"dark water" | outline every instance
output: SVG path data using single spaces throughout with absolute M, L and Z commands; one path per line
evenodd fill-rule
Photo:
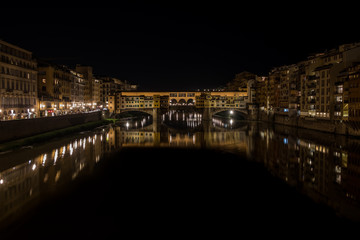
M 322 236 L 338 233 L 345 234 L 357 229 L 360 218 L 360 169 L 359 140 L 312 131 L 290 128 L 278 125 L 272 126 L 261 123 L 239 121 L 227 119 L 215 119 L 211 122 L 202 122 L 201 115 L 173 112 L 161 117 L 162 124 L 150 124 L 147 119 L 107 126 L 0 155 L 0 218 L 1 228 L 0 239 L 16 239 L 22 237 L 53 238 L 111 238 L 113 233 L 120 237 L 130 234 L 134 239 L 141 236 L 164 237 L 190 237 L 219 236 L 223 238 L 229 234 L 240 236 L 244 233 L 259 234 L 264 231 L 271 235 L 287 230 L 297 235 L 315 231 Z

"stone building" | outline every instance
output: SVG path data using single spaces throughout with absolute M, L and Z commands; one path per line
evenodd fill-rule
M 109 101 L 109 96 L 114 96 L 117 92 L 126 91 L 133 91 L 137 89 L 137 86 L 129 83 L 126 81 L 111 77 L 98 77 L 96 78 L 100 80 L 100 104 L 105 107 L 108 107 Z
M 95 77 L 93 73 L 93 68 L 90 66 L 82 66 L 78 63 L 76 66 L 76 72 L 83 74 L 84 80 L 84 103 L 87 109 L 93 109 L 97 107 L 100 103 L 100 90 L 101 80 Z
M 359 42 L 354 44 L 347 44 L 341 45 L 337 48 L 314 55 L 309 57 L 307 61 L 302 62 L 304 67 L 301 77 L 301 117 L 312 117 L 330 120 L 342 120 L 344 109 L 347 116 L 349 106 L 343 104 L 345 98 L 344 93 L 345 85 L 349 85 L 347 72 L 354 62 L 360 61 L 360 46 Z
M 269 85 L 268 89 L 269 99 L 269 105 L 268 110 L 271 112 L 276 112 L 280 110 L 279 98 L 280 94 L 280 70 L 279 68 L 275 68 L 271 70 L 269 74 Z
M 35 117 L 38 113 L 37 102 L 37 63 L 32 56 L 32 52 L 11 44 L 4 41 L 0 40 L 0 119 L 5 120 Z
M 85 87 L 84 78 L 82 74 L 75 71 L 64 65 L 60 65 L 39 61 L 38 72 L 38 86 L 39 106 L 40 116 L 50 116 L 70 113 L 73 112 L 83 111 L 85 106 L 84 103 L 84 89 Z

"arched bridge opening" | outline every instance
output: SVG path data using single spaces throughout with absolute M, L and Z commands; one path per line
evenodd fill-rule
M 115 118 L 119 119 L 132 118 L 138 118 L 149 117 L 153 117 L 153 113 L 152 109 L 148 110 L 134 109 L 131 109 L 127 110 L 123 110 L 119 113 L 115 114 Z
M 171 106 L 195 106 L 195 100 L 191 98 L 187 99 L 188 100 L 181 98 L 183 99 L 178 99 L 172 98 L 174 99 L 170 99 L 169 104 Z
M 243 109 L 215 109 L 217 110 L 213 110 L 212 115 L 213 117 L 230 118 L 236 119 L 239 120 L 244 120 L 248 119 L 248 114 L 247 110 Z

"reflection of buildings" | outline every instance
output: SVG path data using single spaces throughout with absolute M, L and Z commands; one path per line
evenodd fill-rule
M 82 174 L 90 174 L 93 170 L 96 163 L 100 160 L 104 153 L 102 146 L 107 144 L 105 132 L 79 137 L 70 141 L 64 145 L 58 144 L 51 150 L 43 153 L 35 157 L 31 160 L 28 160 L 28 154 L 21 155 L 25 162 L 0 172 L 0 223 L 5 220 L 9 223 L 14 220 L 17 214 L 22 214 L 26 212 L 26 207 L 32 207 L 30 202 L 41 194 L 58 190 L 58 186 L 66 184 L 75 179 Z M 14 218 L 9 217 L 14 216 Z
M 0 222 L 17 213 L 21 213 L 22 207 L 28 203 L 37 196 L 39 195 L 39 167 L 38 163 L 31 160 L 27 162 L 16 166 L 10 169 L 4 171 L 0 173 Z
M 349 151 L 345 150 L 338 151 L 339 165 L 342 167 L 337 169 L 342 178 L 341 179 L 342 184 L 346 190 L 346 197 L 353 200 L 360 200 L 360 151 L 359 153 L 360 145 L 358 142 L 350 142 L 348 147 Z
M 349 211 L 350 208 L 357 213 L 360 213 L 354 208 L 348 203 L 355 203 L 355 199 L 360 199 L 360 154 L 355 150 L 359 148 L 359 142 L 346 148 L 334 142 L 323 143 L 319 144 L 316 140 L 310 140 L 303 138 L 297 138 L 290 134 L 285 134 L 286 131 L 279 129 L 275 131 L 267 129 L 259 131 L 259 137 L 254 137 L 256 148 L 253 152 L 254 159 L 258 161 L 262 161 L 272 174 L 282 179 L 292 186 L 298 187 L 305 193 L 317 202 L 321 202 L 336 208 L 342 213 Z

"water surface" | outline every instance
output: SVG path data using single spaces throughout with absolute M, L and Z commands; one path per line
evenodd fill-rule
M 163 115 L 160 124 L 153 124 L 146 118 L 102 127 L 0 155 L 0 218 L 4 236 L 20 234 L 38 235 L 41 223 L 48 231 L 59 231 L 65 235 L 70 231 L 81 236 L 87 233 L 102 237 L 114 232 L 120 224 L 127 229 L 143 223 L 148 227 L 160 216 L 159 224 L 176 229 L 184 223 L 178 219 L 186 217 L 190 225 L 196 224 L 196 220 L 209 225 L 226 223 L 230 227 L 235 227 L 239 220 L 240 216 L 261 225 L 269 225 L 277 217 L 283 217 L 282 225 L 289 221 L 314 223 L 319 221 L 336 224 L 347 224 L 359 222 L 360 175 L 359 140 L 317 132 L 254 122 L 238 121 L 234 119 L 214 119 L 210 122 L 204 122 L 198 114 L 173 111 Z

